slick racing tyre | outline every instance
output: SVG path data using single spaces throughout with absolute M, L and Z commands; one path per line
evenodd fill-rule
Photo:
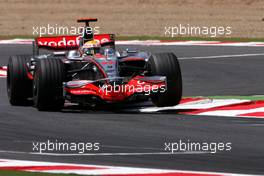
M 18 55 L 16 56 L 11 56 L 9 59 L 7 69 L 7 92 L 9 101 L 11 105 L 28 105 L 29 102 L 30 104 L 29 98 L 32 97 L 32 81 L 28 76 L 28 68 L 27 63 L 30 63 L 31 56 L 29 55 Z
M 37 61 L 35 71 L 33 82 L 33 96 L 34 104 L 37 109 L 41 111 L 54 110 L 61 110 L 64 105 L 63 90 L 64 70 L 64 66 L 61 60 L 56 58 L 49 58 L 47 59 L 42 59 Z
M 149 67 L 151 75 L 164 76 L 166 76 L 167 80 L 167 88 L 165 92 L 161 93 L 154 93 L 151 95 L 151 99 L 153 103 L 157 106 L 161 107 L 166 106 L 173 106 L 179 104 L 180 101 L 182 96 L 182 80 L 180 66 L 177 57 L 172 53 L 156 53 L 158 54 L 153 54 L 149 59 Z

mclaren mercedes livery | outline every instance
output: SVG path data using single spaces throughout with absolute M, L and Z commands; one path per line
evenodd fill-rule
M 182 81 L 180 67 L 176 56 L 172 53 L 153 53 L 128 49 L 120 51 L 115 46 L 115 36 L 112 34 L 99 34 L 87 33 L 85 29 L 81 36 L 66 36 L 44 37 L 36 38 L 33 44 L 33 53 L 30 55 L 21 55 L 11 56 L 8 62 L 7 73 L 7 89 L 9 101 L 13 105 L 24 105 L 33 102 L 33 105 L 39 110 L 60 110 L 64 107 L 65 101 L 79 104 L 83 106 L 98 106 L 102 104 L 127 103 L 134 101 L 151 99 L 156 106 L 171 106 L 176 105 L 180 102 L 182 94 Z M 84 29 L 89 28 L 89 22 L 97 21 L 97 19 L 91 18 L 77 19 L 77 21 L 86 23 Z M 40 54 L 40 48 L 51 51 L 44 54 Z

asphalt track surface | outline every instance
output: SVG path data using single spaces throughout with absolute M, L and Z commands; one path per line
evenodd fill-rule
M 10 106 L 7 99 L 5 79 L 0 79 L 0 158 L 11 159 L 16 159 L 93 164 L 173 169 L 207 171 L 264 174 L 264 119 L 257 119 L 226 117 L 180 115 L 175 112 L 163 114 L 139 114 L 119 113 L 108 111 L 96 111 L 88 110 L 84 111 L 72 110 L 61 112 L 38 112 L 34 107 L 18 107 Z M 196 59 L 180 60 L 183 78 L 183 95 L 188 96 L 213 95 L 263 95 L 264 89 L 263 75 L 264 71 L 264 56 L 250 56 L 246 57 L 235 57 L 207 59 Z M 48 140 L 70 142 L 101 142 L 101 153 L 111 153 L 116 155 L 108 156 L 53 156 L 28 154 L 32 151 L 32 142 Z M 235 47 L 213 46 L 154 46 L 150 47 L 132 46 L 132 48 L 138 48 L 156 52 L 160 51 L 165 52 L 173 51 L 179 57 L 216 56 L 218 55 L 263 53 L 263 47 Z M 189 154 L 162 155 L 157 152 L 164 152 L 164 142 L 177 142 L 180 140 L 198 142 L 232 142 L 232 150 L 228 152 L 218 152 L 214 154 L 207 153 L 199 154 Z M 31 45 L 0 45 L 0 65 L 6 65 L 8 57 L 15 54 L 31 54 Z M 117 155 L 117 153 L 154 153 L 149 155 Z

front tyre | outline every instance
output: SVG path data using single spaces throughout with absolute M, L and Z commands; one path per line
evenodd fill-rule
M 56 58 L 49 58 L 47 59 L 43 59 L 39 60 L 36 64 L 36 68 L 34 76 L 33 87 L 34 104 L 37 109 L 41 111 L 48 110 L 60 110 L 63 108 L 64 104 L 63 90 L 64 70 L 64 66 L 61 60 Z
M 32 56 L 26 55 L 19 55 L 15 56 L 11 56 L 8 61 L 7 72 L 7 77 L 6 81 L 7 85 L 7 92 L 9 101 L 11 105 L 27 105 L 31 102 L 28 99 L 33 96 L 32 95 L 32 81 L 28 76 L 28 72 L 29 74 L 27 63 L 30 63 L 31 57 Z
M 149 59 L 149 67 L 151 75 L 166 76 L 167 82 L 167 88 L 165 92 L 161 93 L 155 93 L 151 95 L 151 99 L 153 103 L 157 106 L 161 107 L 166 106 L 173 106 L 179 104 L 180 101 L 182 96 L 182 79 L 180 67 L 177 57 L 172 53 L 156 53 L 158 54 L 153 54 Z

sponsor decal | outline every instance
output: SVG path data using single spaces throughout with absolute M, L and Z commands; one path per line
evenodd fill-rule
M 42 37 L 37 39 L 38 45 L 41 46 L 56 47 L 60 48 L 67 47 L 75 47 L 79 45 L 80 37 L 78 36 L 66 36 L 62 37 Z
M 95 92 L 91 90 L 80 89 L 74 90 L 75 89 L 71 90 L 70 91 L 71 94 L 80 95 L 87 94 L 91 94 L 95 93 Z
M 81 38 L 81 36 L 60 36 L 56 37 L 40 37 L 36 39 L 37 42 L 39 47 L 47 47 L 60 49 L 67 48 L 77 48 L 79 45 Z M 108 42 L 112 42 L 115 41 L 111 39 L 111 35 L 109 34 L 97 34 L 99 35 L 94 35 L 94 41 L 95 39 L 98 43 L 103 44 Z

